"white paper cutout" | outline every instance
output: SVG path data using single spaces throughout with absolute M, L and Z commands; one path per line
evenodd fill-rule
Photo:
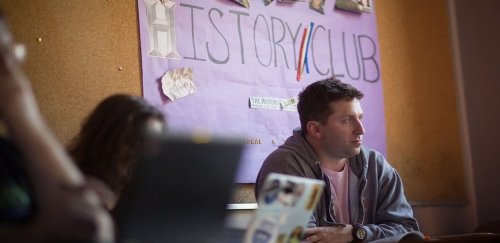
M 177 51 L 175 25 L 175 11 L 176 3 L 172 0 L 144 0 L 147 10 L 149 41 L 150 48 L 148 52 L 149 56 L 173 59 L 179 59 L 180 57 Z
M 168 72 L 162 77 L 161 82 L 163 94 L 167 96 L 170 100 L 174 101 L 178 99 L 182 98 L 188 95 L 195 93 L 196 87 L 193 81 L 193 73 L 191 68 L 179 68 Z

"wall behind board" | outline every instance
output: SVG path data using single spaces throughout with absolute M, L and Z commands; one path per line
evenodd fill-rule
M 376 3 L 386 112 L 388 159 L 400 173 L 405 183 L 406 193 L 410 201 L 441 202 L 463 202 L 465 198 L 463 170 L 456 106 L 455 90 L 452 77 L 446 7 L 444 0 L 432 1 L 417 4 L 408 0 L 384 0 Z M 27 45 L 28 57 L 24 66 L 31 80 L 43 114 L 58 138 L 65 144 L 76 133 L 82 120 L 100 100 L 114 93 L 125 93 L 141 95 L 140 60 L 136 0 L 89 0 L 84 2 L 60 0 L 40 1 L 16 0 L 2 0 L 0 6 L 9 21 L 17 41 Z M 233 198 L 233 202 L 254 202 L 253 185 L 239 185 Z

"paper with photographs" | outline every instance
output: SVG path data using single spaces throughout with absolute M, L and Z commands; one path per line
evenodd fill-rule
M 242 6 L 246 8 L 250 8 L 250 5 L 249 0 L 231 0 L 236 3 L 237 3 Z
M 265 6 L 266 6 L 273 2 L 275 0 L 262 0 Z
M 373 5 L 372 0 L 336 0 L 335 5 L 336 8 L 353 12 L 355 12 L 359 13 L 364 12 L 370 13 L 373 9 Z
M 325 0 L 309 0 L 309 8 L 319 13 L 324 14 L 324 8 Z

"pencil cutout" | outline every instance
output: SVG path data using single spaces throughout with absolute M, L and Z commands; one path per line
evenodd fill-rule
M 312 22 L 311 22 L 309 27 L 307 41 L 305 53 L 305 65 L 306 71 L 309 75 L 308 58 L 308 52 L 311 39 L 312 31 L 314 27 L 314 23 Z
M 296 76 L 297 81 L 300 81 L 301 77 L 301 75 L 303 64 L 303 51 L 304 47 L 306 40 L 305 42 L 307 35 L 307 27 L 306 27 L 303 32 L 303 34 L 299 51 L 299 56 L 297 66 L 297 78 Z

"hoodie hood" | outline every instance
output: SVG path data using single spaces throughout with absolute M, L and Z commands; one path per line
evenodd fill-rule
M 302 133 L 300 129 L 295 129 L 292 136 L 287 139 L 284 144 L 281 145 L 280 148 L 292 151 L 295 155 L 300 158 L 307 163 L 307 164 L 313 171 L 317 175 L 322 175 L 321 170 L 319 166 L 319 159 L 317 155 Z

